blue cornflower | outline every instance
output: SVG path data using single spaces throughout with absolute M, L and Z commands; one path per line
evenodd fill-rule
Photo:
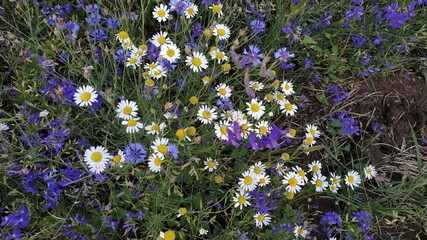
M 352 42 L 356 44 L 356 48 L 358 49 L 362 47 L 362 45 L 366 42 L 366 38 L 362 36 L 358 35 L 354 35 L 356 36 L 351 36 L 351 38 Z
M 92 42 L 103 41 L 107 39 L 108 38 L 105 34 L 105 30 L 101 28 L 97 28 L 95 29 L 91 29 L 90 32 L 90 38 Z
M 38 59 L 38 66 L 43 69 L 48 69 L 48 70 L 51 74 L 53 71 L 53 67 L 54 65 L 51 60 L 47 60 L 43 57 L 39 56 Z
M 281 61 L 282 62 L 286 62 L 290 59 L 288 58 L 294 58 L 295 56 L 295 54 L 289 52 L 286 47 L 285 47 L 278 49 L 274 54 L 275 58 Z
M 105 23 L 107 27 L 113 29 L 117 29 L 121 24 L 119 20 L 113 17 L 111 17 L 107 19 L 106 18 Z
M 335 224 L 340 227 L 341 226 L 341 222 L 339 217 L 337 213 L 335 212 L 325 212 L 324 216 L 321 218 L 320 223 L 320 224 L 324 224 L 326 223 L 330 225 L 335 225 Z
M 97 13 L 92 13 L 92 15 L 91 13 L 87 19 L 86 17 L 86 23 L 87 21 L 88 25 L 93 27 L 97 25 L 100 21 L 102 16 Z
M 240 61 L 239 66 L 242 68 L 250 69 L 253 67 L 255 67 L 261 64 L 261 62 L 260 58 L 264 58 L 264 54 L 260 53 L 261 52 L 260 48 L 254 45 L 249 45 L 249 50 L 245 49 L 244 50 L 242 57 L 242 58 Z
M 305 63 L 304 68 L 306 68 L 306 69 L 310 68 L 312 64 L 312 60 L 308 58 L 305 58 Z
M 171 0 L 169 1 L 169 5 L 171 8 L 171 12 L 177 11 L 179 14 L 183 14 L 188 7 L 192 4 L 191 1 L 187 0 Z
M 146 155 L 146 151 L 142 145 L 143 144 L 137 143 L 130 143 L 125 149 L 124 151 L 125 155 L 125 162 L 135 163 L 139 163 L 143 161 L 145 159 Z
M 118 63 L 123 63 L 125 62 L 125 58 L 126 58 L 124 50 L 121 48 L 119 49 L 117 49 L 114 56 L 113 57 L 116 61 Z
M 255 34 L 261 33 L 265 31 L 266 27 L 266 25 L 264 21 L 260 19 L 255 19 L 250 22 L 250 26 L 252 30 L 254 33 Z
M 342 89 L 337 86 L 338 85 L 333 84 L 329 84 L 325 91 L 325 93 L 332 94 L 334 95 L 333 102 L 334 103 L 338 103 L 342 101 L 347 98 L 348 94 L 348 92 L 346 89 Z
M 361 212 L 352 212 L 352 217 L 356 219 L 359 223 L 359 229 L 364 233 L 366 233 L 369 229 L 370 228 L 369 224 L 371 223 L 371 219 L 368 213 L 364 211 L 359 211 Z
M 174 159 L 178 159 L 179 151 L 176 145 L 174 144 L 169 144 L 168 146 L 168 150 L 167 154 L 172 156 Z
M 77 37 L 77 34 L 80 28 L 80 27 L 77 23 L 70 20 L 62 25 L 62 30 L 65 31 L 65 38 L 68 40 L 74 41 Z
M 376 37 L 373 41 L 374 46 L 375 45 L 379 45 L 380 44 L 382 40 L 381 36 L 379 32 L 376 32 Z

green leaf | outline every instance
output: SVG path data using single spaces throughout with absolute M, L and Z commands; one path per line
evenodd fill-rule
M 305 35 L 302 42 L 304 44 L 312 45 L 316 45 L 317 43 L 314 39 L 307 35 Z
M 332 127 L 336 128 L 340 128 L 342 125 L 341 121 L 335 119 L 333 120 L 332 120 L 329 122 Z
M 316 94 L 316 99 L 321 103 L 325 105 L 329 104 L 328 103 L 326 99 L 326 96 L 323 94 Z

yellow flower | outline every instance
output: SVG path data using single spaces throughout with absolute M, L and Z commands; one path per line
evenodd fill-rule
M 198 103 L 199 101 L 197 97 L 196 96 L 192 96 L 189 100 L 192 105 L 194 105 Z

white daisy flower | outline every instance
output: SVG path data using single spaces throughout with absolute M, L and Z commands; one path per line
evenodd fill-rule
M 194 52 L 193 52 L 191 56 L 187 56 L 185 61 L 187 66 L 190 66 L 193 72 L 200 72 L 208 67 L 208 62 L 206 58 L 203 54 L 204 53 Z
M 294 116 L 298 108 L 296 105 L 291 103 L 287 100 L 283 101 L 285 102 L 278 103 L 280 104 L 280 108 L 282 111 L 283 109 L 286 116 Z
M 303 144 L 307 146 L 311 146 L 310 147 L 314 145 L 316 142 L 313 137 L 310 133 L 306 133 L 306 138 L 304 140 Z
M 260 175 L 259 178 L 259 186 L 262 187 L 268 185 L 271 181 L 270 176 L 265 173 L 264 173 Z
M 124 31 L 122 31 L 117 34 L 116 35 L 116 39 L 119 40 L 120 43 L 126 42 L 130 40 L 128 33 Z
M 228 141 L 228 134 L 227 130 L 230 126 L 230 123 L 226 121 L 221 121 L 218 123 L 216 123 L 214 128 L 215 130 L 215 134 L 217 138 L 224 141 Z
M 308 231 L 302 228 L 301 226 L 297 225 L 294 229 L 294 234 L 296 238 L 300 237 L 300 236 L 304 238 L 307 236 L 308 232 Z
M 276 167 L 276 169 L 279 175 L 282 176 L 284 175 L 286 168 L 282 163 L 278 163 Z
M 153 11 L 152 14 L 155 19 L 159 22 L 166 22 L 166 19 L 167 21 L 170 15 L 169 12 L 170 11 L 167 6 L 168 5 L 160 4 L 160 6 L 156 6 Z
M 207 234 L 209 231 L 202 228 L 203 229 L 199 229 L 199 236 L 206 235 L 207 235 Z
M 9 126 L 5 123 L 0 123 L 0 132 L 9 130 Z
M 221 119 L 225 121 L 233 121 L 232 116 L 232 110 L 225 110 L 227 111 L 223 111 L 220 116 Z
M 295 193 L 301 190 L 301 186 L 305 185 L 304 184 L 303 180 L 300 175 L 295 173 L 296 172 L 288 172 L 284 177 L 284 178 L 282 181 L 283 184 L 286 185 L 286 190 L 290 192 Z
M 139 131 L 139 129 L 144 128 L 143 124 L 137 121 L 140 119 L 137 117 L 134 118 L 132 117 L 127 120 L 123 120 L 121 124 L 127 126 L 126 131 L 126 133 L 138 133 Z
M 253 118 L 257 120 L 260 119 L 265 112 L 265 106 L 262 105 L 262 101 L 259 101 L 259 103 L 256 99 L 252 98 L 250 103 L 246 103 L 246 105 L 249 107 L 246 109 L 249 115 L 253 117 Z
M 345 181 L 346 185 L 350 186 L 353 191 L 354 187 L 358 187 L 360 185 L 361 181 L 360 175 L 355 171 L 353 170 L 349 172 L 348 173 L 345 178 Z
M 326 177 L 320 174 L 314 174 L 311 182 L 315 187 L 315 191 L 318 192 L 323 192 L 328 186 L 328 182 L 326 181 Z
M 180 58 L 180 49 L 173 43 L 168 43 L 170 44 L 165 44 L 161 46 L 160 56 L 164 58 L 170 62 L 171 64 Z
M 193 18 L 198 12 L 198 6 L 194 4 L 192 4 L 188 6 L 184 13 L 185 17 L 188 19 Z
M 294 166 L 293 168 L 292 166 L 292 170 L 298 174 L 303 180 L 303 185 L 308 182 L 308 178 L 306 177 L 306 173 L 302 168 L 298 166 Z
M 264 164 L 260 161 L 258 161 L 258 162 L 251 166 L 250 167 L 250 172 L 254 173 L 255 175 L 259 177 L 261 175 L 265 173 L 266 169 L 266 165 Z
M 365 178 L 367 179 L 371 179 L 376 176 L 377 172 L 374 166 L 372 165 L 370 165 L 364 168 L 364 170 Z
M 126 67 L 133 67 L 131 68 L 136 69 L 137 65 L 139 67 L 141 64 L 141 57 L 140 57 L 136 55 L 130 55 L 132 56 L 128 57 L 126 64 Z
M 264 226 L 266 226 L 270 224 L 271 218 L 268 213 L 261 213 L 259 212 L 253 216 L 257 227 L 262 228 Z
M 116 109 L 117 117 L 121 118 L 122 119 L 127 120 L 137 115 L 138 107 L 136 103 L 137 102 L 126 100 L 121 100 Z
M 162 163 L 163 163 L 164 159 L 164 155 L 159 153 L 154 153 L 149 157 L 148 162 L 149 169 L 153 172 L 160 172 Z
M 274 100 L 280 105 L 281 105 L 285 104 L 287 100 L 285 94 L 279 91 L 275 91 L 274 96 Z
M 342 187 L 341 186 L 340 181 L 341 183 L 341 177 L 338 175 L 334 173 L 332 173 L 330 174 L 330 178 L 331 184 L 337 185 L 335 186 L 338 188 Z
M 94 147 L 93 146 L 91 147 L 85 151 L 84 158 L 85 163 L 89 166 L 89 170 L 94 173 L 98 174 L 105 170 L 105 169 L 112 158 L 112 157 L 108 152 L 103 146 L 100 146 Z
M 124 162 L 125 156 L 124 152 L 121 150 L 119 150 L 117 154 L 112 158 L 112 162 L 114 166 L 122 166 L 121 164 Z
M 94 88 L 90 86 L 86 85 L 87 86 L 83 86 L 77 89 L 76 93 L 74 95 L 74 102 L 79 106 L 91 106 L 96 100 L 98 96 L 98 95 Z
M 254 91 L 260 91 L 264 89 L 264 84 L 257 81 L 251 81 L 250 80 L 249 85 Z
M 252 126 L 254 125 L 246 120 L 241 120 L 239 124 L 239 125 L 241 128 L 241 135 L 243 139 L 247 139 L 249 136 L 250 132 L 254 131 L 253 130 Z
M 166 126 L 166 124 L 162 122 L 163 123 L 158 124 L 154 122 L 152 122 L 152 123 L 146 126 L 145 129 L 149 135 L 154 135 L 158 134 L 164 130 Z
M 156 47 L 160 47 L 162 45 L 167 44 L 173 42 L 170 40 L 171 39 L 167 37 L 168 33 L 166 32 L 161 31 L 161 32 L 155 34 L 150 40 L 151 43 Z
M 153 70 L 149 72 L 150 76 L 156 79 L 160 79 L 162 77 L 166 77 L 167 70 L 161 65 L 158 65 L 156 69 L 153 69 Z
M 334 193 L 338 193 L 337 192 L 339 188 L 336 184 L 330 184 L 329 186 L 329 190 Z
M 225 54 L 225 52 L 223 52 L 218 49 L 215 50 L 211 51 L 210 50 L 210 55 L 212 60 L 217 60 L 218 64 L 220 64 L 221 62 L 225 62 L 229 59 L 228 58 Z
M 200 121 L 204 124 L 210 124 L 215 120 L 217 119 L 217 114 L 215 108 L 210 108 L 209 110 L 209 107 L 205 105 L 202 105 L 197 114 L 197 117 L 199 121 Z
M 240 207 L 238 208 L 242 209 L 242 207 L 251 206 L 251 203 L 249 202 L 250 198 L 249 194 L 247 192 L 241 191 L 239 191 L 235 193 L 235 197 L 233 197 L 233 202 L 235 202 L 234 207 L 236 208 Z
M 244 171 L 246 172 L 242 173 L 243 178 L 240 178 L 239 180 L 239 184 L 240 188 L 244 191 L 251 191 L 255 189 L 258 183 L 258 178 L 254 173 L 249 171 Z
M 132 55 L 136 56 L 140 58 L 146 55 L 148 49 L 146 45 L 144 44 L 142 44 L 138 47 L 133 46 L 132 50 L 131 51 L 131 55 Z
M 169 149 L 168 150 L 169 139 L 165 138 L 158 138 L 153 141 L 153 145 L 151 147 L 154 152 L 154 153 L 158 153 L 163 155 L 167 153 Z
M 227 40 L 230 36 L 230 30 L 226 25 L 222 24 L 217 24 L 214 29 L 213 31 L 213 35 L 218 37 L 221 40 Z
M 240 126 L 244 121 L 247 121 L 247 117 L 242 111 L 238 110 L 232 110 L 232 116 L 231 114 L 232 120 L 233 121 L 238 122 Z
M 48 116 L 49 112 L 46 110 L 44 110 L 39 113 L 39 117 L 44 117 Z
M 215 88 L 217 92 L 217 95 L 221 98 L 229 98 L 231 95 L 231 88 L 225 84 L 223 83 L 220 84 Z
M 211 172 L 216 169 L 217 169 L 218 163 L 216 159 L 213 159 L 209 157 L 204 161 L 205 168 L 204 166 L 204 170 L 209 170 L 207 171 Z
M 281 88 L 284 93 L 286 96 L 294 94 L 295 92 L 293 88 L 293 84 L 290 82 L 285 80 L 281 85 Z
M 312 162 L 308 165 L 309 169 L 308 173 L 309 172 L 313 172 L 313 174 L 321 174 L 322 164 L 318 161 L 314 161 Z
M 256 133 L 258 138 L 262 138 L 264 136 L 268 135 L 270 133 L 271 129 L 271 127 L 268 121 L 261 121 L 257 123 L 255 129 L 255 133 Z
M 218 15 L 218 17 L 221 17 L 223 14 L 222 9 L 223 5 L 219 3 L 220 4 L 214 4 L 208 8 L 211 9 L 212 9 L 213 13 Z
M 308 124 L 305 129 L 307 129 L 305 130 L 313 136 L 313 138 L 318 138 L 320 135 L 320 131 L 319 131 L 317 126 L 309 124 Z

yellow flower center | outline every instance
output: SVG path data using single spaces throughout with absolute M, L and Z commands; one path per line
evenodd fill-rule
M 229 134 L 227 132 L 227 126 L 224 126 L 224 125 L 220 127 L 220 130 L 221 134 L 225 135 Z
M 186 135 L 185 131 L 183 130 L 185 129 L 179 129 L 176 131 L 176 135 L 180 140 L 184 140 Z
M 119 155 L 117 155 L 113 157 L 113 160 L 115 163 L 119 163 L 121 160 L 121 156 Z
M 145 82 L 146 85 L 150 87 L 154 86 L 155 82 L 151 79 L 147 79 Z
M 315 135 L 316 131 L 314 129 L 310 129 L 310 133 L 311 135 Z
M 195 11 L 194 8 L 191 7 L 187 9 L 187 13 L 190 15 L 193 15 Z
M 369 176 L 372 172 L 372 170 L 371 169 L 367 169 L 366 172 Z
M 260 133 L 264 135 L 265 134 L 267 133 L 267 127 L 263 126 L 262 125 L 259 129 Z
M 289 90 L 290 88 L 290 87 L 287 83 L 285 86 L 285 90 Z
M 259 167 L 255 167 L 254 169 L 254 173 L 259 174 L 261 173 L 261 168 Z
M 315 165 L 315 166 L 312 167 L 312 171 L 315 173 L 317 173 L 319 171 L 319 167 Z
M 145 51 L 149 50 L 148 49 L 147 45 L 143 44 L 142 44 L 139 46 L 140 50 Z
M 267 98 L 268 101 L 272 101 L 274 98 L 275 97 L 271 94 L 267 94 L 266 98 Z
M 175 51 L 173 49 L 169 49 L 166 51 L 166 55 L 170 57 L 173 57 L 175 55 Z
M 260 110 L 260 106 L 257 104 L 252 104 L 251 107 L 251 111 L 254 112 L 258 112 Z
M 164 236 L 164 240 L 175 240 L 175 236 L 176 238 L 174 231 L 170 230 L 166 232 L 165 232 Z
M 300 176 L 303 178 L 305 178 L 305 171 L 301 170 L 298 170 L 299 177 Z
M 257 219 L 260 221 L 264 221 L 265 220 L 265 216 L 261 214 L 259 215 L 258 215 Z
M 285 107 L 287 111 L 292 111 L 293 107 L 291 103 L 287 103 L 286 102 Z
M 354 177 L 352 176 L 348 176 L 347 180 L 348 180 L 349 183 L 353 183 L 354 181 Z
M 156 132 L 160 130 L 160 129 L 159 125 L 155 124 L 151 127 L 151 131 Z
M 209 83 L 211 79 L 210 78 L 209 76 L 205 76 L 205 78 L 204 76 L 202 80 L 204 81 L 202 82 Z
M 223 182 L 223 178 L 221 176 L 217 176 L 215 177 L 215 181 L 218 185 L 219 184 Z
M 289 154 L 285 152 L 285 153 L 282 154 L 283 161 L 284 160 L 289 160 L 290 159 L 290 155 Z
M 242 205 L 245 203 L 246 203 L 246 198 L 243 196 L 239 196 L 238 201 L 239 204 Z
M 140 56 L 142 55 L 142 51 L 139 50 L 135 52 L 135 55 Z
M 227 63 L 226 63 L 222 65 L 224 71 L 226 72 L 230 71 L 231 67 L 231 65 Z
M 161 166 L 161 165 L 163 161 L 161 158 L 157 157 L 156 157 L 154 161 L 154 164 L 157 166 Z
M 335 191 L 336 189 L 335 185 L 331 185 L 330 188 L 331 191 Z
M 196 128 L 192 126 L 191 126 L 186 129 L 186 133 L 191 136 L 194 136 L 196 133 Z
M 242 127 L 242 133 L 244 133 L 248 132 L 249 126 L 247 124 L 243 124 Z
M 298 186 L 297 185 L 297 179 L 295 178 L 291 178 L 288 180 L 288 184 L 292 187 Z
M 278 100 L 283 101 L 285 98 L 283 94 L 278 94 L 277 97 Z
M 130 58 L 129 61 L 130 64 L 135 64 L 137 61 L 137 59 L 135 58 Z
M 219 5 L 215 5 L 217 4 L 213 5 L 212 10 L 214 13 L 220 13 L 221 11 L 221 6 Z
M 159 10 L 157 14 L 158 14 L 159 17 L 163 18 L 165 16 L 166 12 L 163 10 Z
M 244 180 L 244 184 L 247 185 L 251 185 L 253 181 L 252 177 L 248 176 L 246 176 Z
M 303 230 L 302 229 L 298 229 L 297 232 L 300 236 L 301 235 L 303 234 Z
M 220 95 L 225 96 L 227 92 L 225 88 L 223 88 L 219 89 L 219 91 Z
M 150 63 L 149 66 L 150 69 L 154 69 L 158 66 L 154 63 Z
M 198 98 L 196 96 L 192 96 L 190 99 L 190 103 L 194 105 L 198 103 Z
M 261 183 L 259 184 L 265 184 L 266 180 L 265 178 L 260 178 L 259 182 Z
M 296 134 L 296 130 L 294 129 L 290 129 L 289 134 L 294 137 Z
M 207 29 L 206 28 L 203 32 L 206 37 L 210 37 L 212 33 L 211 30 Z
M 93 154 L 92 152 L 91 159 L 93 162 L 100 162 L 102 159 L 102 154 L 98 152 L 94 152 Z
M 83 101 L 87 101 L 91 98 L 91 94 L 88 92 L 83 92 L 81 95 L 81 100 Z
M 179 214 L 183 216 L 184 215 L 187 213 L 187 209 L 185 208 L 180 208 L 179 210 Z
M 201 66 L 202 62 L 200 58 L 194 57 L 192 60 L 192 64 L 197 67 Z
M 208 161 L 207 166 L 210 168 L 214 168 L 215 164 L 216 163 L 212 161 Z
M 218 52 L 217 54 L 216 52 L 216 59 L 220 60 L 224 58 L 224 54 L 222 52 Z
M 286 195 L 287 199 L 292 200 L 294 198 L 295 194 L 292 192 L 287 192 Z
M 224 36 L 225 34 L 225 30 L 223 29 L 218 29 L 217 32 L 219 36 Z
M 208 111 L 203 111 L 202 115 L 204 117 L 202 118 L 209 119 L 211 117 L 211 113 Z
M 125 108 L 124 106 L 123 113 L 126 115 L 130 115 L 132 112 L 132 108 L 128 106 L 126 106 Z
M 313 138 L 312 137 L 308 137 L 306 141 L 308 142 L 306 143 L 311 145 L 313 142 Z
M 317 179 L 315 182 L 316 187 L 321 187 L 323 182 L 321 181 L 323 180 Z
M 168 151 L 168 147 L 164 144 L 160 144 L 157 148 L 160 153 L 164 154 Z
M 137 125 L 137 121 L 135 119 L 132 119 L 128 120 L 128 126 L 131 127 L 135 127 Z
M 253 89 L 259 89 L 259 85 L 256 83 L 255 82 L 252 86 Z
M 124 31 L 120 31 L 122 32 L 119 32 L 118 37 L 123 40 L 129 38 L 128 33 Z
M 336 184 L 338 183 L 338 179 L 337 178 L 333 178 L 332 181 L 335 185 Z
M 158 39 L 158 43 L 162 45 L 166 43 L 166 38 L 162 36 L 161 35 Z

